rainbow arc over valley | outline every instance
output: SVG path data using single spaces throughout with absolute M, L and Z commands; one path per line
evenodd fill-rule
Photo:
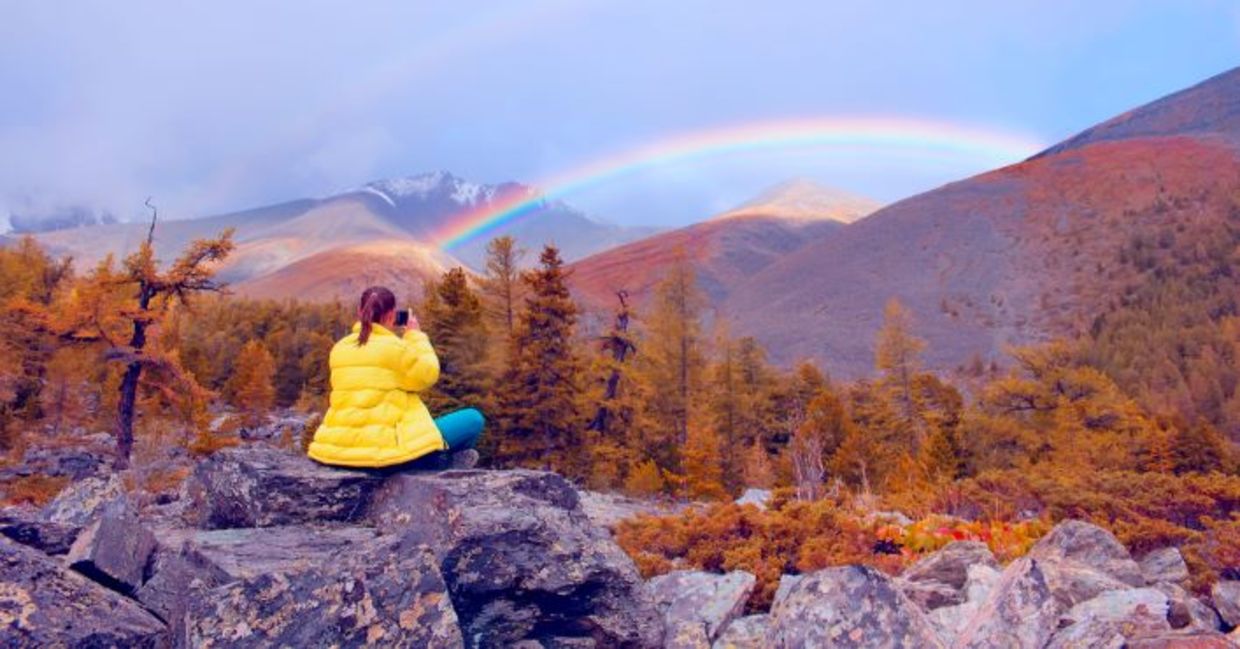
M 953 158 L 966 158 L 997 166 L 1019 161 L 1044 148 L 1044 144 L 1031 137 L 995 129 L 941 121 L 907 118 L 845 117 L 822 117 L 753 122 L 679 133 L 597 158 L 532 183 L 542 191 L 495 197 L 493 201 L 462 212 L 447 220 L 431 237 L 438 246 L 450 249 L 486 235 L 501 226 L 534 212 L 544 203 L 642 169 L 750 151 L 812 148 L 908 151 Z

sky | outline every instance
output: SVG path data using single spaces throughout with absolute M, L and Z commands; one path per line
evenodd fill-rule
M 296 2 L 261 0 L 184 3 L 149 0 L 52 2 L 0 0 L 0 231 L 10 213 L 32 214 L 76 205 L 110 211 L 126 219 L 141 215 L 147 195 L 173 218 L 206 215 L 345 190 L 371 180 L 443 169 L 478 182 L 520 181 L 536 185 L 621 154 L 693 132 L 793 119 L 880 118 L 951 125 L 1030 143 L 1029 150 L 985 155 L 888 141 L 844 147 L 796 143 L 661 160 L 613 174 L 558 196 L 599 218 L 623 224 L 678 226 L 734 206 L 777 182 L 798 177 L 889 202 L 1010 162 L 1116 114 L 1240 65 L 1240 3 L 1235 0 L 1011 0 L 861 1 L 593 0 Z

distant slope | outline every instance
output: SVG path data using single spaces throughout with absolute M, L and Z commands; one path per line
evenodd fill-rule
M 917 333 L 929 340 L 928 362 L 941 370 L 966 362 L 970 357 L 1001 358 L 1004 347 L 1082 331 L 1138 278 L 1119 258 L 1119 250 L 1135 237 L 1195 231 L 1237 218 L 1235 202 L 1240 193 L 1240 71 L 1234 70 L 1194 88 L 1156 102 L 1098 126 L 1023 163 L 984 174 L 896 203 L 775 263 L 735 289 L 722 308 L 734 317 L 736 332 L 757 335 L 781 362 L 807 356 L 821 360 L 836 376 L 860 376 L 873 370 L 872 344 L 886 299 L 896 296 L 916 313 Z
M 407 296 L 421 296 L 424 280 L 437 277 L 458 262 L 435 249 L 410 241 L 369 242 L 368 243 L 332 248 L 298 260 L 273 272 L 240 282 L 231 288 L 234 292 L 245 297 L 279 299 L 293 297 L 301 300 L 320 301 L 340 300 L 348 303 L 369 286 L 379 284 L 392 289 L 402 300 Z
M 573 265 L 572 283 L 577 295 L 590 306 L 610 308 L 617 290 L 626 289 L 640 303 L 648 297 L 652 288 L 681 255 L 693 264 L 700 284 L 713 305 L 721 304 L 735 287 L 783 256 L 792 253 L 809 241 L 823 238 L 876 207 L 877 203 L 801 181 L 795 181 L 774 187 L 749 203 L 701 223 L 659 234 L 594 255 Z

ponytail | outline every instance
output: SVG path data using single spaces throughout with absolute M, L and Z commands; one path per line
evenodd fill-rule
M 385 287 L 374 286 L 366 289 L 362 294 L 359 309 L 360 330 L 358 338 L 358 346 L 367 344 L 375 322 L 391 311 L 395 310 L 396 301 L 393 293 Z

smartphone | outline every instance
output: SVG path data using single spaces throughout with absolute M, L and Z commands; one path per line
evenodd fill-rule
M 411 309 L 402 309 L 397 312 L 395 324 L 398 327 L 406 327 L 411 319 Z

